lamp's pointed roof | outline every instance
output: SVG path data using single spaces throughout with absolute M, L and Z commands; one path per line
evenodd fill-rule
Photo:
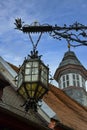
M 64 56 L 60 64 L 59 63 L 59 67 L 62 67 L 69 64 L 78 65 L 82 66 L 82 65 L 78 59 L 73 51 L 67 51 L 64 55 Z

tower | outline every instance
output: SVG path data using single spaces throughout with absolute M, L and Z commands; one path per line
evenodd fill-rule
M 83 65 L 81 63 L 76 56 L 74 52 L 69 50 L 70 51 L 68 51 L 65 53 L 63 58 L 59 65 L 59 66 L 56 71 L 54 75 L 55 80 L 59 83 L 59 88 L 66 92 L 68 95 L 69 96 L 81 104 L 85 106 L 87 106 L 87 96 L 86 87 L 85 83 L 87 79 L 87 71 Z

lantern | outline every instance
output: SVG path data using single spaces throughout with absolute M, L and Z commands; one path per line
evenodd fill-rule
M 28 111 L 29 109 L 33 109 L 33 110 L 37 111 L 38 100 L 39 102 L 42 99 L 43 95 L 47 93 L 48 89 L 48 84 L 49 68 L 41 61 L 41 57 L 39 56 L 36 55 L 38 54 L 33 54 L 35 55 L 28 56 L 28 58 L 24 60 L 24 61 L 21 67 L 20 68 L 17 78 L 18 93 L 23 97 L 24 97 L 25 101 L 24 106 L 25 104 L 25 110 Z

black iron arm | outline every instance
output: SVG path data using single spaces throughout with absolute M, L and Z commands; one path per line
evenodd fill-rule
M 74 43 L 70 44 L 72 43 L 69 44 L 74 47 L 83 45 L 87 46 L 87 26 L 84 25 L 77 22 L 76 22 L 73 24 L 68 26 L 64 24 L 64 26 L 60 27 L 62 26 L 56 26 L 58 25 L 52 26 L 48 24 L 45 24 L 41 25 L 37 22 L 33 22 L 35 23 L 29 25 L 27 24 L 23 25 L 24 21 L 23 23 L 22 21 L 19 17 L 18 19 L 15 19 L 15 21 L 16 29 L 20 30 L 24 33 L 29 33 L 27 34 L 34 33 L 41 33 L 41 34 L 46 32 L 50 34 L 50 36 L 59 40 L 60 40 L 64 39 Z M 77 44 L 74 44 L 75 41 Z

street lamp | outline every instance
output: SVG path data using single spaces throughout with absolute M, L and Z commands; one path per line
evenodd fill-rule
M 25 59 L 21 67 L 20 68 L 19 72 L 16 78 L 17 80 L 18 92 L 21 96 L 25 98 L 25 104 L 24 102 L 25 110 L 27 111 L 30 109 L 37 111 L 38 100 L 39 101 L 40 101 L 45 93 L 47 93 L 48 89 L 48 81 L 49 71 L 48 67 L 44 65 L 44 64 L 41 60 L 41 56 L 38 56 L 38 52 L 36 49 L 39 41 L 42 35 L 42 33 L 44 33 L 46 32 L 50 34 L 50 36 L 59 40 L 63 39 L 62 38 L 68 41 L 69 46 L 75 47 L 83 45 L 87 46 L 87 40 L 83 40 L 87 38 L 87 26 L 81 24 L 76 22 L 76 23 L 73 24 L 68 26 L 65 23 L 63 27 L 55 25 L 56 26 L 50 26 L 52 25 L 46 24 L 41 25 L 37 22 L 33 22 L 35 23 L 28 25 L 23 25 L 24 22 L 22 22 L 21 18 L 17 18 L 19 19 L 15 19 L 15 23 L 14 24 L 16 25 L 16 29 L 17 29 L 23 32 L 28 34 L 31 42 L 33 46 L 33 51 L 31 51 L 31 54 L 27 57 L 29 58 Z M 33 33 L 40 34 L 36 42 L 37 43 L 34 43 L 32 37 L 31 38 L 31 33 Z M 75 45 L 71 44 L 70 41 L 72 42 L 76 41 L 74 42 L 81 43 Z
M 37 111 L 38 104 L 41 99 L 42 99 L 43 95 L 47 93 L 49 89 L 48 84 L 49 73 L 49 69 L 48 66 L 47 66 L 42 62 L 41 57 L 42 56 L 38 56 L 38 51 L 36 49 L 38 43 L 41 37 L 41 33 L 40 35 L 36 43 L 37 44 L 32 43 L 33 45 L 33 51 L 31 51 L 30 55 L 28 55 L 27 59 L 26 57 L 22 65 L 19 70 L 18 75 L 16 77 L 18 90 L 17 90 L 18 92 L 25 100 L 24 104 L 21 106 L 25 106 L 25 111 L 29 112 L 27 111 L 30 109 L 31 109 L 35 111 Z M 32 41 L 33 41 L 31 36 L 29 33 L 29 36 L 31 40 Z

